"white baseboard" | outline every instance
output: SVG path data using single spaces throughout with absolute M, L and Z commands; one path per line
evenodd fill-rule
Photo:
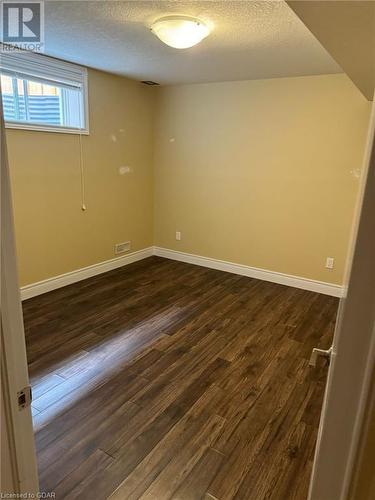
M 109 260 L 35 283 L 21 287 L 21 299 L 25 300 L 33 297 L 77 282 L 135 262 L 154 255 L 170 259 L 228 272 L 249 277 L 324 294 L 339 297 L 343 297 L 343 287 L 335 284 L 317 281 L 300 277 L 229 262 L 158 247 L 150 247 L 127 254 L 123 256 Z
M 248 266 L 229 262 L 177 251 L 158 247 L 154 247 L 154 255 L 170 259 L 223 271 L 271 282 L 324 294 L 337 297 L 343 297 L 343 288 L 339 285 L 308 279 L 300 277 Z
M 48 279 L 21 287 L 21 299 L 23 300 L 57 289 L 105 272 L 124 266 L 143 259 L 153 255 L 153 247 L 149 247 L 144 249 L 127 254 L 123 256 L 102 262 Z

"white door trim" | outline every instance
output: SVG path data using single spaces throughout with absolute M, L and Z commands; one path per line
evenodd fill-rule
M 360 433 L 363 429 L 365 408 L 369 395 L 369 387 L 373 369 L 375 342 L 374 336 L 375 308 L 375 174 L 375 103 L 373 107 L 363 171 L 363 178 L 359 200 L 359 208 L 356 220 L 351 255 L 349 265 L 347 294 L 341 301 L 334 337 L 333 348 L 319 430 L 308 500 L 347 500 L 354 470 L 354 461 L 358 451 Z
M 1 124 L 1 270 L 1 341 L 3 348 L 1 359 L 3 380 L 6 390 L 4 391 L 5 405 L 8 409 L 9 420 L 8 425 L 12 437 L 10 441 L 11 451 L 15 458 L 17 489 L 14 493 L 24 493 L 37 495 L 38 489 L 38 480 L 32 420 L 30 407 L 20 410 L 18 406 L 18 400 L 17 393 L 29 385 L 24 329 L 18 280 L 14 235 L 13 212 L 3 118 L 0 108 Z

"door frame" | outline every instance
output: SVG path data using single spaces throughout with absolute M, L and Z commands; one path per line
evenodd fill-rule
M 5 131 L 2 109 L 0 101 L 1 131 L 0 139 L 1 155 L 1 170 L 0 174 L 1 186 L 1 326 L 1 386 L 6 414 L 6 427 L 12 459 L 13 478 L 15 493 L 27 493 L 36 495 L 39 489 L 33 428 L 31 412 L 31 405 L 20 409 L 18 399 L 18 392 L 29 386 L 28 370 L 23 319 L 17 268 L 15 239 L 14 233 L 13 210 Z
M 375 104 L 373 102 L 363 168 L 363 173 L 353 231 L 353 235 L 344 287 L 345 293 L 340 302 L 324 399 L 317 441 L 308 499 L 313 500 L 345 500 L 349 498 L 351 484 L 354 477 L 355 459 L 358 455 L 361 435 L 366 428 L 365 411 L 369 399 L 375 356 L 375 231 Z
M 352 477 L 354 460 L 359 446 L 359 436 L 364 424 L 364 409 L 368 398 L 370 378 L 375 354 L 374 323 L 375 286 L 371 279 L 375 273 L 375 260 L 368 259 L 369 252 L 375 255 L 375 234 L 370 233 L 375 224 L 375 106 L 374 104 L 369 134 L 355 235 L 352 247 L 351 270 L 346 297 L 341 301 L 332 356 L 317 443 L 309 494 L 309 500 L 343 500 L 347 498 Z M 5 386 L 6 405 L 9 409 L 10 445 L 14 454 L 18 493 L 38 493 L 38 482 L 33 428 L 30 406 L 20 411 L 18 407 L 17 393 L 29 384 L 24 331 L 17 268 L 12 203 L 4 123 L 1 115 L 1 316 L 2 365 L 2 382 Z M 353 341 L 353 321 L 356 326 L 360 323 L 359 341 Z M 363 304 L 364 294 L 366 306 L 364 311 Z

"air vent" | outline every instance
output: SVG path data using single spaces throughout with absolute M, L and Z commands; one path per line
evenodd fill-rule
M 140 82 L 146 85 L 152 86 L 156 86 L 155 85 L 157 86 L 161 84 L 158 83 L 153 81 L 142 81 Z
M 131 242 L 129 241 L 127 242 L 120 243 L 115 245 L 115 254 L 119 254 L 124 253 L 130 250 L 131 246 Z

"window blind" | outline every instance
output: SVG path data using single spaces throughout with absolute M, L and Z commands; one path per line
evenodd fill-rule
M 59 60 L 40 54 L 23 51 L 22 52 L 6 53 L 2 53 L 0 57 L 0 68 L 2 72 L 10 75 L 27 78 L 44 83 L 56 83 L 62 86 L 81 88 L 86 87 L 87 72 L 86 68 L 78 65 Z
M 74 133 L 88 133 L 88 94 L 87 69 L 81 66 L 56 59 L 40 54 L 24 51 L 5 53 L 0 54 L 0 71 L 3 88 L 2 97 L 6 126 L 36 130 L 64 131 Z M 44 92 L 32 86 L 32 82 L 56 89 L 54 95 L 44 95 Z

